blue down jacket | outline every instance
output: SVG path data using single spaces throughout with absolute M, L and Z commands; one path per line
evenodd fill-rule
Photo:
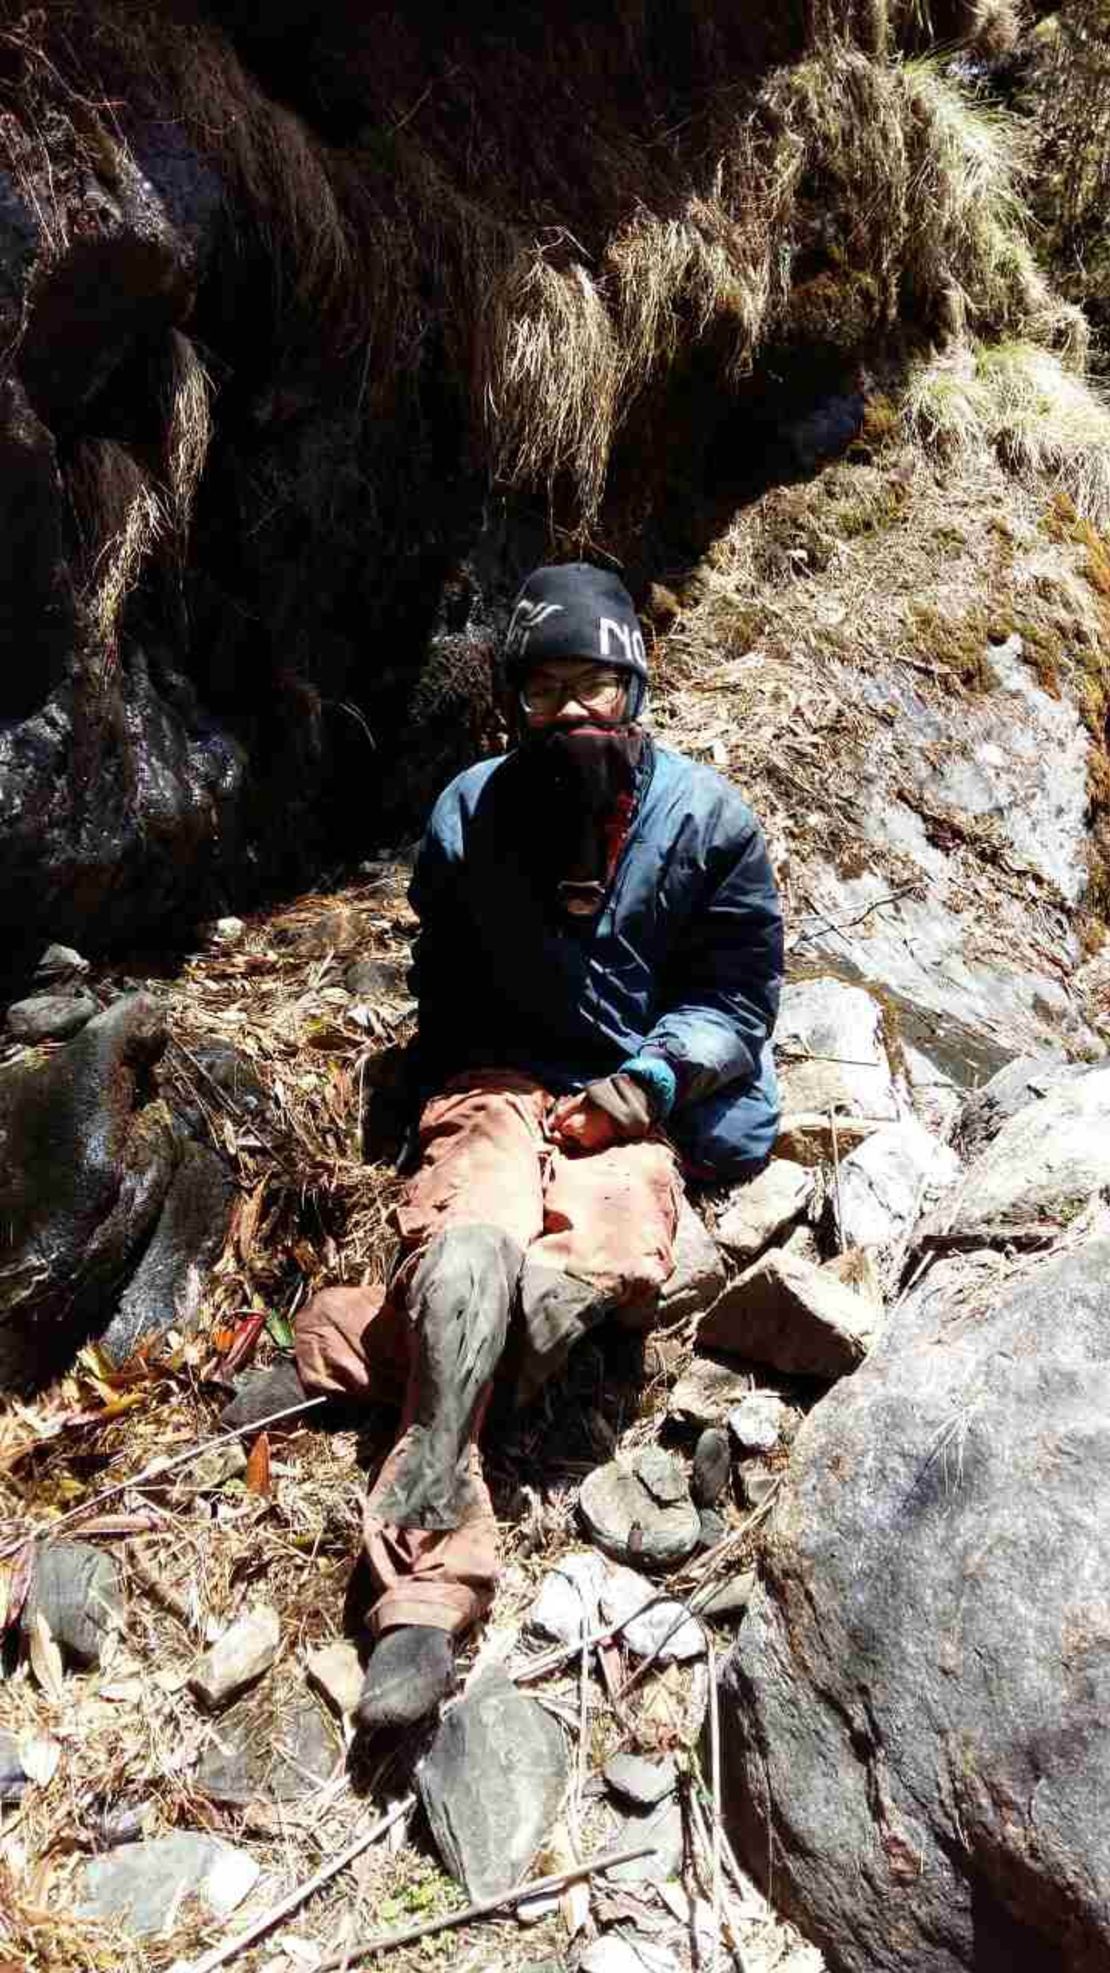
M 412 979 L 419 1004 L 421 1082 L 429 1090 L 469 1067 L 513 1067 L 533 1074 L 558 1094 L 613 1072 L 640 1050 L 663 1053 L 676 1069 L 679 1095 L 666 1127 L 694 1173 L 725 1179 L 770 1152 L 780 1110 L 769 1042 L 778 1007 L 783 961 L 782 913 L 760 827 L 736 790 L 717 773 L 649 740 L 640 771 L 636 812 L 601 911 L 594 920 L 559 922 L 540 894 L 527 853 L 528 834 L 543 822 L 529 798 L 527 752 L 481 762 L 457 776 L 437 801 L 418 854 L 409 896 L 421 924 Z

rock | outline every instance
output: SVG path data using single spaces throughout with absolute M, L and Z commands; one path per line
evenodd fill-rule
M 707 1356 L 695 1356 L 671 1392 L 667 1414 L 685 1425 L 712 1426 L 722 1424 L 732 1408 L 748 1394 L 752 1383 L 749 1373 L 737 1370 L 733 1364 Z
M 721 1683 L 728 1828 L 742 1860 L 764 1884 L 772 1856 L 776 1902 L 826 1954 L 833 1973 L 1095 1968 L 1110 1961 L 1110 1827 L 1104 1812 L 1110 1769 L 1110 1629 L 1103 1586 L 1110 1575 L 1110 1362 L 1110 1214 L 1082 1244 L 1005 1270 L 989 1255 L 935 1262 L 867 1363 L 809 1414 L 798 1435 L 762 1564 L 768 1586 L 755 1592 Z
M 798 1259 L 774 1251 L 760 1260 L 727 1289 L 698 1327 L 696 1344 L 772 1365 L 781 1371 L 830 1379 L 850 1372 L 862 1360 L 875 1328 L 875 1311 L 859 1296 L 818 1269 Z
M 0 1803 L 13 1803 L 19 1800 L 27 1785 L 27 1778 L 20 1759 L 17 1737 L 0 1728 Z
M 248 1457 L 241 1440 L 233 1440 L 211 1446 L 182 1469 L 175 1479 L 174 1491 L 181 1494 L 194 1495 L 217 1490 L 232 1479 L 241 1479 L 247 1469 Z
M 684 1467 L 679 1459 L 656 1444 L 651 1444 L 636 1452 L 632 1458 L 633 1470 L 637 1478 L 660 1506 L 671 1506 L 687 1501 L 691 1495 Z
M 883 1120 L 852 1116 L 837 1117 L 834 1125 L 827 1112 L 796 1112 L 784 1113 L 773 1155 L 777 1159 L 788 1159 L 806 1167 L 829 1164 L 857 1147 L 879 1128 Z
M 711 1620 L 718 1620 L 739 1615 L 747 1608 L 756 1587 L 757 1579 L 755 1571 L 744 1571 L 724 1582 L 701 1608 L 701 1615 Z
M 65 1541 L 38 1546 L 31 1585 L 22 1611 L 21 1626 L 25 1637 L 29 1636 L 36 1616 L 42 1613 L 57 1644 L 80 1667 L 98 1665 L 106 1638 L 123 1624 L 124 1609 L 116 1564 L 111 1554 L 86 1543 Z
M 307 1674 L 309 1681 L 327 1700 L 342 1717 L 352 1713 L 359 1699 L 364 1674 L 360 1657 L 354 1645 L 347 1640 L 337 1639 L 313 1650 L 307 1661 Z
M 97 1002 L 87 992 L 72 995 L 40 994 L 9 1005 L 6 1016 L 6 1026 L 13 1039 L 29 1044 L 64 1040 L 77 1033 L 98 1011 Z
M 882 1127 L 841 1161 L 839 1180 L 840 1232 L 844 1241 L 874 1256 L 880 1283 L 889 1289 L 895 1286 L 920 1213 L 959 1178 L 962 1168 L 959 1157 L 912 1116 Z
M 713 1509 L 706 1508 L 700 1511 L 698 1548 L 701 1552 L 711 1549 L 724 1539 L 728 1531 L 728 1524 L 722 1514 Z
M 599 1596 L 607 1569 L 602 1557 L 591 1549 L 565 1554 L 546 1576 L 526 1618 L 527 1628 L 555 1642 L 570 1645 L 580 1640 L 583 1626 L 588 1630 L 596 1629 L 599 1621 Z
M 443 1716 L 429 1752 L 416 1773 L 419 1795 L 444 1865 L 473 1899 L 491 1898 L 516 1886 L 549 1833 L 561 1806 L 570 1766 L 561 1728 L 545 1709 L 517 1689 L 500 1668 L 493 1667 L 476 1678 L 462 1699 Z
M 834 1112 L 881 1121 L 894 1121 L 901 1114 L 884 1040 L 882 1011 L 876 1000 L 862 988 L 830 977 L 789 984 L 783 992 L 775 1039 L 785 1112 Z
M 784 1158 L 776 1158 L 754 1179 L 734 1189 L 726 1210 L 716 1225 L 716 1240 L 732 1257 L 745 1263 L 755 1258 L 780 1233 L 800 1217 L 814 1193 L 815 1181 L 812 1170 Z
M 218 918 L 211 927 L 212 938 L 220 945 L 230 946 L 240 943 L 246 932 L 246 924 L 242 918 L 232 915 Z
M 804 1222 L 795 1227 L 783 1245 L 783 1251 L 808 1261 L 815 1265 L 822 1265 L 823 1255 L 815 1228 Z
M 965 1091 L 929 1053 L 903 1042 L 903 1059 L 915 1112 L 924 1126 L 944 1142 L 950 1141 L 955 1131 L 965 1099 Z
M 626 1459 L 619 1458 L 594 1470 L 582 1484 L 577 1505 L 588 1534 L 606 1553 L 622 1561 L 635 1561 L 661 1568 L 676 1566 L 693 1552 L 698 1538 L 698 1515 L 689 1496 L 663 1506 L 652 1495 Z
M 78 1341 L 103 1328 L 156 1222 L 180 1155 L 170 1115 L 161 1101 L 146 1101 L 149 1074 L 165 1045 L 164 1017 L 151 998 L 135 995 L 122 998 L 47 1057 L 27 1054 L 0 1072 L 0 1219 L 8 1243 L 0 1289 L 0 1389 L 23 1383 L 39 1387 L 68 1364 Z
M 691 1489 L 692 1496 L 699 1507 L 710 1507 L 716 1503 L 729 1485 L 731 1466 L 730 1448 L 726 1433 L 711 1426 L 702 1432 L 695 1448 Z
M 616 1932 L 604 1934 L 587 1945 L 578 1961 L 579 1973 L 680 1973 L 680 1964 L 671 1950 L 654 1939 L 649 1940 L 639 1935 L 628 1936 Z
M 344 982 L 347 991 L 358 998 L 372 1002 L 383 997 L 404 998 L 408 996 L 407 976 L 409 968 L 408 960 L 364 958 L 353 962 L 345 971 Z
M 620 1752 L 609 1759 L 603 1770 L 603 1777 L 611 1792 L 642 1808 L 650 1808 L 675 1791 L 677 1784 L 677 1768 L 672 1757 L 656 1761 L 628 1752 Z
M 306 1400 L 307 1395 L 293 1358 L 283 1358 L 272 1366 L 247 1370 L 235 1383 L 233 1398 L 220 1410 L 219 1423 L 225 1429 L 240 1429 L 257 1423 Z M 305 1416 L 318 1419 L 323 1407 L 319 1407 Z
M 729 1431 L 742 1455 L 772 1451 L 781 1443 L 790 1415 L 788 1407 L 781 1398 L 770 1392 L 756 1391 L 747 1394 L 728 1416 Z
M 616 1825 L 611 1838 L 613 1845 L 623 1848 L 641 1844 L 651 1845 L 647 1855 L 613 1867 L 606 1872 L 606 1881 L 615 1884 L 632 1884 L 664 1880 L 680 1872 L 684 1855 L 684 1833 L 682 1811 L 677 1801 L 669 1796 L 649 1810 L 628 1809 L 615 1818 Z
M 71 947 L 59 944 L 50 944 L 44 950 L 34 969 L 34 980 L 36 987 L 55 990 L 74 983 L 84 978 L 90 970 L 89 963 L 80 953 Z
M 138 1351 L 161 1341 L 171 1329 L 188 1336 L 196 1330 L 207 1276 L 223 1249 L 236 1188 L 230 1172 L 220 1157 L 206 1147 L 186 1141 L 149 1243 L 101 1340 L 101 1348 L 111 1363 L 122 1364 Z
M 776 1472 L 760 1459 L 741 1461 L 737 1471 L 746 1504 L 753 1510 L 763 1505 L 773 1492 L 778 1478 Z
M 1089 1065 L 1049 1056 L 1021 1056 L 1007 1064 L 965 1098 L 955 1126 L 958 1146 L 966 1160 L 977 1157 L 1011 1118 L 1057 1088 L 1089 1073 Z
M 1110 1186 L 1110 1069 L 1093 1069 L 1082 1077 L 1063 1083 L 1010 1118 L 966 1173 L 951 1202 L 946 1201 L 939 1217 L 945 1230 L 966 1239 L 973 1235 L 987 1239 L 1009 1228 L 1045 1223 L 1068 1224 L 1102 1188 Z
M 725 1269 L 720 1251 L 698 1213 L 684 1196 L 680 1209 L 675 1244 L 675 1265 L 672 1273 L 655 1300 L 618 1308 L 613 1317 L 622 1327 L 638 1330 L 673 1327 L 708 1308 L 725 1285 Z
M 706 1641 L 700 1626 L 680 1601 L 669 1598 L 653 1602 L 658 1593 L 653 1585 L 634 1571 L 622 1567 L 609 1571 L 600 1597 L 601 1615 L 606 1622 L 625 1624 L 620 1635 L 630 1652 L 637 1657 L 648 1657 L 658 1649 L 659 1663 L 686 1662 L 705 1655 Z M 679 1622 L 685 1612 L 686 1622 Z
M 267 1671 L 276 1657 L 280 1641 L 280 1625 L 276 1611 L 266 1605 L 237 1618 L 204 1656 L 190 1678 L 190 1686 L 202 1704 L 212 1710 L 224 1706 Z
M 87 1861 L 79 1872 L 77 1916 L 120 1920 L 139 1936 L 162 1932 L 169 1913 L 178 1911 L 184 1899 L 195 1897 L 215 1919 L 226 1920 L 255 1886 L 261 1866 L 248 1854 L 215 1837 L 179 1829 Z
M 252 1802 L 291 1802 L 313 1794 L 330 1779 L 343 1752 L 338 1734 L 316 1699 L 304 1691 L 278 1696 L 265 1689 L 227 1711 L 210 1730 L 192 1781 L 198 1792 L 210 1800 L 240 1807 Z

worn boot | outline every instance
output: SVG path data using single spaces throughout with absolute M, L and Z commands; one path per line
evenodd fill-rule
M 356 1723 L 365 1731 L 416 1723 L 428 1716 L 450 1692 L 455 1682 L 454 1642 L 450 1634 L 442 1629 L 408 1624 L 385 1631 L 377 1642 L 369 1663 L 355 1714 Z

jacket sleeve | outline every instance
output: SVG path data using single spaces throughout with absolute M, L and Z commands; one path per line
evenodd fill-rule
M 641 1048 L 641 1053 L 661 1055 L 675 1071 L 679 1109 L 732 1083 L 750 1081 L 758 1074 L 761 1052 L 774 1027 L 782 984 L 784 945 L 781 907 L 762 832 L 751 816 L 730 842 L 712 847 L 706 859 L 704 899 L 686 927 L 663 984 L 663 1011 Z

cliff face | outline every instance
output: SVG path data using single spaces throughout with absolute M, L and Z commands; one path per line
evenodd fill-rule
M 740 499 L 811 466 L 857 431 L 872 366 L 967 331 L 1025 333 L 1075 354 L 1081 318 L 1054 302 L 1023 238 L 1007 128 L 971 104 L 922 51 L 962 35 L 995 52 L 1011 32 L 1001 9 L 816 8 L 633 7 L 602 24 L 575 7 L 514 9 L 511 36 L 496 10 L 333 8 L 102 4 L 70 0 L 45 15 L 0 10 L 0 499 L 8 544 L 0 597 L 9 656 L 0 688 L 0 915 L 9 934 L 73 936 L 90 949 L 174 933 L 199 915 L 300 883 L 417 820 L 436 787 L 488 734 L 490 630 L 521 568 L 566 549 L 616 555 L 641 597 L 655 576 L 692 565 Z M 833 399 L 815 450 L 798 422 Z

